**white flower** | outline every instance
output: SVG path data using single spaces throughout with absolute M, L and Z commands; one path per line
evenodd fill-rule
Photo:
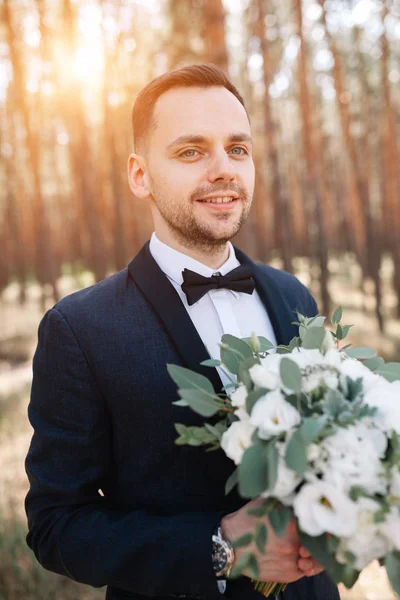
M 234 461 L 236 465 L 240 464 L 243 455 L 245 451 L 251 444 L 251 439 L 255 429 L 251 424 L 249 420 L 245 419 L 246 420 L 233 422 L 228 429 L 223 434 L 221 440 L 221 446 L 227 456 Z
M 321 449 L 319 445 L 312 443 L 307 446 L 307 451 L 306 449 L 307 456 L 307 460 L 310 462 L 316 461 L 320 456 L 321 454 Z
M 393 466 L 391 470 L 391 478 L 390 495 L 396 498 L 400 499 L 400 472 L 398 467 L 397 466 Z
M 391 383 L 380 377 L 380 381 L 374 385 L 371 385 L 364 395 L 364 404 L 378 408 L 377 421 L 385 431 L 389 433 L 393 431 L 400 435 L 400 381 L 396 381 Z
M 257 401 L 252 410 L 250 420 L 253 425 L 259 429 L 258 435 L 262 439 L 269 439 L 270 437 L 278 435 L 283 432 L 287 432 L 300 423 L 301 419 L 300 413 L 290 403 L 286 401 L 280 390 L 275 390 L 268 393 Z
M 373 560 L 383 557 L 390 552 L 392 548 L 392 544 L 388 538 L 383 534 L 381 523 L 375 523 L 374 518 L 375 513 L 379 510 L 380 506 L 377 502 L 369 498 L 362 497 L 357 500 L 356 528 L 353 534 L 349 537 L 342 539 L 336 557 L 339 562 L 346 563 L 345 552 L 349 551 L 355 555 L 356 559 L 354 565 L 356 569 L 361 570 Z
M 342 380 L 348 377 L 353 380 L 358 380 L 356 379 L 362 378 L 363 382 L 363 390 L 366 391 L 372 386 L 382 381 L 381 377 L 377 375 L 362 363 L 356 359 L 351 358 L 343 354 L 343 358 L 346 357 L 342 362 L 340 367 L 341 379 Z
M 244 384 L 240 384 L 236 390 L 230 395 L 230 399 L 233 407 L 241 408 L 245 408 L 247 396 L 247 389 L 245 385 Z
M 385 475 L 381 459 L 384 455 L 388 441 L 384 433 L 372 424 L 368 427 L 363 421 L 346 428 L 338 428 L 334 434 L 324 439 L 320 445 L 321 454 L 316 463 L 316 467 L 323 475 L 324 480 L 340 487 L 346 492 L 353 486 L 359 486 L 365 488 L 370 494 L 386 492 L 386 486 Z
M 380 530 L 386 537 L 389 542 L 396 550 L 400 550 L 400 515 L 398 507 L 392 507 L 384 522 L 379 524 Z
M 336 346 L 335 341 L 332 334 L 330 330 L 326 329 L 325 332 L 323 341 L 321 347 L 321 351 L 324 356 L 328 351 L 336 349 Z
M 323 481 L 319 481 L 314 483 L 305 484 L 301 489 L 295 498 L 293 504 L 294 510 L 299 522 L 300 529 L 309 535 L 313 536 L 317 536 L 326 532 L 331 533 L 337 536 L 349 536 L 354 532 L 356 524 L 356 519 L 357 511 L 355 503 L 344 493 L 339 489 L 328 483 Z
M 267 498 L 273 496 L 281 500 L 282 503 L 286 505 L 291 505 L 293 501 L 293 492 L 302 479 L 296 472 L 287 467 L 285 458 L 287 443 L 277 443 L 279 454 L 278 471 L 278 475 L 276 483 L 273 489 L 263 493 L 262 496 Z
M 275 389 L 281 385 L 280 372 L 280 363 L 283 355 L 277 354 L 271 354 L 261 359 L 261 365 L 254 365 L 249 371 L 251 379 L 257 387 L 263 388 L 271 390 Z
M 341 362 L 340 353 L 334 349 L 329 349 L 325 356 L 317 349 L 309 349 L 297 348 L 290 354 L 290 359 L 297 363 L 302 371 L 302 379 L 301 390 L 305 393 L 309 393 L 323 385 L 329 388 L 336 389 L 339 383 L 339 366 Z

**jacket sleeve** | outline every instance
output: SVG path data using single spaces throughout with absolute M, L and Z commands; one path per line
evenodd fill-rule
M 41 564 L 47 569 L 95 587 L 110 585 L 151 597 L 173 595 L 219 597 L 211 559 L 211 537 L 215 526 L 221 516 L 220 512 L 190 512 L 172 516 L 160 516 L 145 510 L 124 511 L 108 506 L 107 499 L 98 492 L 110 478 L 113 466 L 110 420 L 106 404 L 88 363 L 73 332 L 62 314 L 56 309 L 50 309 L 39 326 L 39 340 L 33 363 L 33 380 L 29 416 L 34 432 L 25 464 L 31 487 L 25 499 L 29 530 L 27 541 Z

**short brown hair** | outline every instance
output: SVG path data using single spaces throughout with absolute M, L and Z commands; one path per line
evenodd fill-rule
M 158 99 L 162 94 L 171 89 L 177 87 L 205 87 L 220 86 L 224 87 L 232 93 L 240 102 L 246 110 L 243 98 L 222 69 L 213 64 L 201 64 L 183 67 L 166 73 L 154 79 L 140 91 L 134 105 L 132 113 L 132 122 L 134 143 L 136 149 L 138 144 L 146 135 L 150 128 L 154 126 L 154 122 L 152 118 L 155 104 Z

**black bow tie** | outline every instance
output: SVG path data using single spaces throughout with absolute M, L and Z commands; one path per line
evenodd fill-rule
M 243 265 L 234 269 L 224 276 L 217 274 L 210 277 L 206 277 L 185 268 L 182 274 L 183 278 L 182 289 L 186 295 L 188 304 L 192 305 L 200 299 L 211 290 L 223 288 L 239 292 L 243 292 L 251 295 L 255 288 L 255 283 L 252 274 L 252 268 Z

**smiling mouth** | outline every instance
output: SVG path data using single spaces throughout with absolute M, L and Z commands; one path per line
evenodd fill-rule
M 200 202 L 210 204 L 229 204 L 234 202 L 238 199 L 230 196 L 220 196 L 222 197 L 217 197 L 201 199 L 197 200 Z

